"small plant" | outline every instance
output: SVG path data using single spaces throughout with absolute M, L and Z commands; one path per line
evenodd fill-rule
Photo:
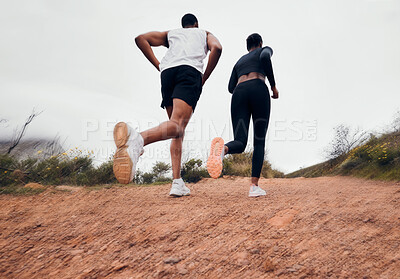
M 230 175 L 250 177 L 252 170 L 252 160 L 253 152 L 244 152 L 239 154 L 234 154 L 225 156 L 223 163 L 223 175 Z M 267 178 L 273 178 L 284 177 L 283 173 L 277 170 L 272 169 L 271 165 L 265 157 L 262 170 L 261 176 Z
M 113 172 L 113 161 L 107 161 L 96 168 L 93 164 L 92 152 L 79 150 L 78 147 L 54 156 L 39 158 L 30 158 L 19 161 L 14 157 L 9 155 L 0 155 L 0 186 L 23 184 L 30 182 L 36 182 L 47 185 L 58 185 L 62 184 L 77 185 L 89 185 L 113 183 L 116 182 Z M 46 154 L 40 150 L 36 153 L 40 154 Z
M 206 169 L 202 167 L 202 161 L 199 159 L 191 159 L 184 163 L 181 169 L 181 176 L 184 181 L 191 183 L 195 183 L 199 181 L 203 178 L 205 177 L 209 177 L 208 173 Z
M 168 177 L 165 176 L 167 172 L 171 170 L 171 166 L 169 164 L 162 162 L 157 161 L 153 167 L 151 172 L 143 172 L 139 170 L 137 170 L 135 175 L 134 182 L 137 184 L 153 184 L 151 183 L 161 184 L 166 183 L 172 181 L 172 179 Z
M 155 174 L 150 172 L 146 172 L 142 174 L 142 179 L 140 184 L 150 184 L 154 182 L 155 178 Z
M 232 175 L 249 177 L 251 175 L 252 159 L 252 152 L 242 152 L 244 153 L 236 154 L 232 154 L 225 156 L 224 160 L 223 161 L 223 170 L 222 174 L 225 175 Z
M 359 129 L 352 129 L 346 125 L 342 124 L 335 127 L 334 130 L 335 134 L 334 137 L 325 151 L 327 160 L 335 159 L 344 155 L 350 152 L 354 148 L 362 144 L 366 141 L 368 137 L 366 132 Z
M 101 164 L 96 170 L 96 176 L 97 180 L 96 184 L 107 184 L 116 183 L 117 181 L 114 175 L 113 170 L 113 161 L 111 160 Z
M 0 185 L 1 187 L 6 186 L 17 184 L 17 182 L 18 182 L 16 178 L 13 174 L 15 167 L 16 169 L 17 162 L 14 157 L 11 156 L 7 154 L 3 154 L 5 155 L 0 155 Z
M 362 159 L 358 158 L 357 158 L 351 157 L 353 158 L 348 158 L 341 163 L 340 166 L 339 166 L 342 171 L 347 172 L 361 165 L 364 161 Z
M 383 166 L 384 165 L 388 164 L 395 159 L 398 154 L 395 149 L 391 148 L 389 144 L 387 143 L 382 143 L 384 144 L 374 146 L 370 151 L 369 154 L 371 159 L 379 165 Z
M 166 173 L 170 171 L 171 170 L 171 166 L 169 164 L 162 162 L 157 161 L 153 167 L 153 173 L 155 177 L 155 181 L 153 182 L 162 183 L 170 182 L 171 180 L 171 178 L 165 177 Z

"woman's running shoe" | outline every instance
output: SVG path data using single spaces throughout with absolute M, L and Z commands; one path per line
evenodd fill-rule
M 223 162 L 222 162 L 224 154 L 224 142 L 222 138 L 218 137 L 217 137 L 212 140 L 210 154 L 207 161 L 207 170 L 210 176 L 213 178 L 217 179 L 221 174 L 223 166 Z
M 249 197 L 255 197 L 264 196 L 266 195 L 266 191 L 262 189 L 258 186 L 253 184 L 253 185 L 250 186 L 249 195 Z

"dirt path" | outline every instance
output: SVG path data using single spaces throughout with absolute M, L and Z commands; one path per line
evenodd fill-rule
M 248 180 L 243 178 L 206 179 L 194 185 L 189 185 L 193 196 L 184 198 L 171 198 L 167 196 L 169 185 L 142 187 L 117 187 L 95 191 L 56 192 L 49 190 L 39 195 L 28 197 L 0 196 L 0 278 L 171 278 L 328 278 L 400 278 L 400 183 L 370 181 L 343 177 L 324 177 L 312 179 L 263 179 L 260 185 L 268 191 L 267 197 L 251 199 L 246 196 L 248 189 Z

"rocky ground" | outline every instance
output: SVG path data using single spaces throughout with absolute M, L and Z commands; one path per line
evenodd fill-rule
M 40 195 L 16 197 L 4 195 L 0 197 L 0 278 L 212 278 L 400 278 L 400 183 L 382 182 L 345 177 L 323 177 L 319 178 L 273 179 L 262 179 L 260 185 L 268 191 L 265 198 L 247 198 L 248 178 L 203 179 L 200 183 L 187 185 L 193 190 L 191 197 L 177 198 L 168 197 L 169 185 L 141 187 L 114 187 L 110 189 L 88 190 L 84 188 L 64 187 L 57 190 L 51 187 Z

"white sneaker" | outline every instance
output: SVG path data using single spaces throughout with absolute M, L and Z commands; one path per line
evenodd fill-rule
M 259 186 L 253 185 L 250 186 L 249 197 L 253 197 L 264 196 L 266 195 L 266 191 L 262 189 Z
M 136 166 L 140 156 L 142 155 L 144 151 L 143 148 L 144 144 L 142 136 L 135 130 L 125 123 L 124 122 L 120 122 L 115 125 L 113 134 L 115 143 L 117 147 L 116 152 L 114 156 L 114 163 L 113 168 L 114 174 L 118 181 L 123 184 L 127 184 L 133 181 L 136 171 Z
M 172 196 L 179 197 L 183 196 L 190 195 L 190 189 L 187 187 L 181 177 L 180 179 L 175 179 L 173 180 L 171 189 L 169 195 Z

